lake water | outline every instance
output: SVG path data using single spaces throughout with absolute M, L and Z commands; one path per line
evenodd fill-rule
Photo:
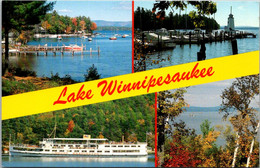
M 53 74 L 58 73 L 62 77 L 67 74 L 71 75 L 74 80 L 84 81 L 84 74 L 86 74 L 87 69 L 94 64 L 102 78 L 105 78 L 120 75 L 127 74 L 132 72 L 132 36 L 127 36 L 126 38 L 118 37 L 117 36 L 117 40 L 108 40 L 116 32 L 112 31 L 97 31 L 106 37 L 100 36 L 92 37 L 93 41 L 89 42 L 87 39 L 83 39 L 79 37 L 65 37 L 60 41 L 56 39 L 46 38 L 35 39 L 35 40 L 29 42 L 28 45 L 42 45 L 46 44 L 49 46 L 60 46 L 65 45 L 76 44 L 80 46 L 83 44 L 89 51 L 91 47 L 93 50 L 97 50 L 99 45 L 101 51 L 99 56 L 96 52 L 91 55 L 88 53 L 81 54 L 80 52 L 75 54 L 73 57 L 71 53 L 67 53 L 62 56 L 58 51 L 56 56 L 52 55 L 54 54 L 49 52 L 47 57 L 42 52 L 38 57 L 34 54 L 29 55 L 25 56 L 24 55 L 18 56 L 10 56 L 10 62 L 20 67 L 26 67 L 36 72 L 38 76 L 45 76 L 50 77 L 52 71 Z M 126 34 L 130 35 L 132 31 L 117 31 L 116 33 L 121 35 Z
M 94 158 L 72 157 L 68 158 L 60 157 L 20 157 L 2 156 L 2 165 L 8 167 L 154 167 L 154 155 L 148 155 L 147 157 L 135 158 Z
M 227 126 L 231 126 L 232 130 L 233 128 L 233 127 L 229 120 L 230 117 L 236 114 L 235 110 L 226 120 L 223 120 L 222 118 L 224 114 L 225 113 L 219 113 L 218 108 L 216 108 L 213 110 L 211 110 L 207 111 L 207 108 L 200 107 L 201 110 L 194 111 L 194 110 L 189 111 L 189 109 L 186 111 L 182 113 L 177 117 L 176 116 L 176 121 L 180 121 L 181 120 L 185 122 L 187 128 L 195 129 L 197 135 L 198 134 L 202 134 L 200 127 L 201 124 L 206 120 L 207 120 L 211 123 L 210 126 L 211 127 L 215 127 L 215 131 L 221 131 L 217 129 L 216 126 L 223 126 L 225 131 L 225 129 Z M 217 145 L 220 146 L 225 146 L 226 142 L 226 140 L 221 136 L 219 136 L 216 142 Z M 257 113 L 257 116 L 259 116 L 259 113 Z M 259 110 L 258 107 L 257 110 Z M 258 139 L 259 141 L 259 136 Z
M 174 48 L 176 49 L 159 52 L 153 53 L 150 57 L 150 61 L 155 60 L 160 60 L 164 59 L 166 61 L 163 61 L 158 64 L 150 64 L 153 62 L 148 62 L 147 65 L 147 69 L 152 69 L 174 65 L 177 65 L 197 61 L 197 52 L 199 52 L 200 48 L 200 46 L 196 44 L 192 44 L 192 45 L 187 44 L 182 46 L 178 45 Z M 222 42 L 218 42 L 206 43 L 206 59 L 209 59 L 232 55 L 232 49 L 231 42 L 229 41 L 224 41 Z M 256 38 L 251 38 L 237 39 L 238 49 L 238 53 L 242 53 L 259 50 L 259 28 L 254 28 L 250 29 L 240 29 L 238 30 L 250 32 L 257 34 Z M 169 60 L 166 58 L 170 58 Z
M 216 128 L 217 125 L 226 127 L 228 124 L 228 126 L 232 126 L 228 119 L 224 121 L 222 118 L 223 115 L 216 111 L 200 112 L 191 112 L 187 111 L 182 113 L 176 118 L 176 121 L 180 121 L 181 120 L 185 122 L 187 128 L 195 129 L 197 135 L 198 134 L 202 134 L 200 127 L 201 124 L 206 120 L 207 120 L 211 123 L 210 126 L 215 128 L 216 131 L 220 131 Z M 225 139 L 222 138 L 224 137 L 219 136 L 216 142 L 217 145 L 225 145 L 226 143 Z

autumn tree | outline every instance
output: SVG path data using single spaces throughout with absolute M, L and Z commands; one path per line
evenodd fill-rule
M 201 143 L 198 141 L 200 140 L 197 136 L 194 129 L 187 128 L 185 122 L 182 121 L 178 122 L 175 121 L 171 124 L 174 126 L 174 130 L 173 130 L 170 138 L 166 140 L 163 159 L 160 159 L 160 160 L 162 167 L 195 167 L 199 166 L 202 161 L 200 157 Z
M 181 138 L 178 134 L 175 138 L 174 136 L 173 142 L 169 145 L 171 145 L 170 151 L 167 155 L 169 156 L 167 157 L 166 157 L 163 164 L 162 163 L 162 167 L 197 167 L 201 161 L 200 159 L 196 157 L 197 153 L 192 151 L 190 151 L 189 147 L 188 147 L 181 143 Z
M 81 20 L 80 23 L 81 30 L 84 31 L 86 28 L 85 24 L 86 24 L 84 20 Z
M 3 69 L 4 70 L 3 74 L 8 68 L 9 60 L 8 54 L 9 56 L 9 37 L 8 37 L 10 30 L 14 29 L 15 30 L 19 32 L 23 30 L 27 30 L 31 28 L 30 26 L 36 24 L 40 23 L 41 19 L 45 16 L 46 12 L 52 10 L 54 3 L 54 2 L 45 3 L 47 2 L 45 1 L 10 1 L 4 0 L 2 3 L 2 15 L 3 15 L 2 19 L 3 29 L 5 40 L 5 61 Z
M 77 25 L 78 27 L 77 18 L 72 18 L 72 22 L 73 26 L 72 24 L 74 31 L 75 33 L 78 29 Z
M 234 129 L 237 133 L 236 146 L 233 158 L 232 167 L 236 166 L 245 166 L 246 162 L 249 167 L 250 158 L 253 153 L 253 149 L 257 132 L 259 125 L 259 121 L 257 117 L 257 110 L 253 107 L 251 102 L 259 95 L 259 75 L 250 75 L 252 76 L 247 76 L 236 79 L 229 88 L 225 89 L 221 94 L 222 102 L 220 110 L 221 113 L 224 113 L 223 118 L 225 119 L 232 114 L 229 121 L 233 124 Z M 240 153 L 240 158 L 237 157 L 238 153 Z M 250 143 L 251 141 L 251 147 L 249 150 Z M 232 113 L 236 110 L 235 114 Z M 238 158 L 238 162 L 236 161 Z
M 94 21 L 93 23 L 92 21 L 90 29 L 93 31 L 97 29 L 97 25 Z
M 158 105 L 157 112 L 157 119 L 158 125 L 157 123 L 158 143 L 158 150 L 159 152 L 163 152 L 163 146 L 165 142 L 165 135 L 171 133 L 171 126 L 168 121 L 173 121 L 175 118 L 177 116 L 185 110 L 184 108 L 187 104 L 184 100 L 184 94 L 186 91 L 186 89 L 176 89 L 178 90 L 171 91 L 167 91 L 159 92 L 158 95 L 157 107 Z

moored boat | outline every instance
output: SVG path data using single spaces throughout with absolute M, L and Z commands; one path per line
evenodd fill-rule
M 47 37 L 52 38 L 57 38 L 59 36 L 55 35 L 50 35 Z
M 75 50 L 73 51 L 78 50 L 83 50 L 83 47 L 76 45 L 71 45 L 69 46 L 64 46 L 64 50 Z
M 117 40 L 116 36 L 113 36 L 108 39 L 112 40 Z
M 59 35 L 57 38 L 58 40 L 62 40 L 62 36 Z
M 121 37 L 124 38 L 125 38 L 130 35 L 125 34 Z

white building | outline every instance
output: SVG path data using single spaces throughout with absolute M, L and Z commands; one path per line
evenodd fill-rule
M 235 31 L 234 18 L 232 14 L 232 6 L 231 9 L 231 13 L 229 15 L 228 19 L 227 26 L 225 26 L 225 30 L 226 32 L 230 32 Z

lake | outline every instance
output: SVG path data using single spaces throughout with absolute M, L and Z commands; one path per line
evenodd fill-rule
M 191 109 L 187 108 L 187 111 L 186 111 L 182 113 L 177 117 L 176 116 L 176 121 L 180 121 L 181 120 L 185 122 L 186 124 L 186 128 L 191 128 L 195 129 L 197 135 L 198 134 L 202 134 L 200 127 L 203 121 L 207 120 L 211 123 L 210 126 L 215 128 L 216 131 L 220 131 L 215 127 L 218 126 L 222 126 L 225 128 L 230 125 L 233 130 L 233 127 L 229 120 L 230 117 L 235 115 L 236 114 L 236 110 L 225 120 L 222 119 L 224 113 L 219 113 L 219 107 L 210 108 L 206 107 L 196 107 L 196 109 Z M 226 140 L 221 136 L 219 136 L 216 142 L 217 145 L 219 146 L 223 146 L 226 144 Z M 257 110 L 259 110 L 258 107 Z M 259 115 L 258 113 L 257 116 Z
M 225 121 L 223 121 L 222 117 L 223 115 L 216 111 L 207 111 L 209 112 L 202 111 L 204 112 L 199 111 L 195 112 L 193 111 L 191 112 L 187 111 L 182 113 L 177 117 L 176 116 L 176 121 L 180 121 L 181 120 L 185 122 L 187 128 L 195 129 L 197 135 L 198 134 L 202 134 L 200 127 L 203 121 L 207 120 L 211 123 L 210 125 L 211 127 L 215 127 L 215 130 L 218 131 L 216 128 L 217 125 L 226 127 L 227 125 L 232 126 L 228 119 Z M 220 136 L 219 136 L 216 142 L 217 145 L 222 146 L 226 144 L 226 141 Z
M 197 61 L 197 52 L 199 52 L 200 48 L 200 46 L 196 44 L 192 44 L 192 45 L 187 44 L 182 46 L 178 45 L 177 45 L 175 49 L 165 51 L 157 52 L 154 53 L 150 55 L 150 62 L 147 63 L 147 70 L 152 69 L 169 66 L 182 64 Z M 232 55 L 232 49 L 231 42 L 229 41 L 224 41 L 222 42 L 218 42 L 206 43 L 206 59 L 209 59 Z M 237 39 L 238 51 L 238 53 L 242 53 L 259 50 L 259 28 L 245 29 L 247 28 L 242 28 L 238 30 L 250 32 L 257 34 L 256 38 L 251 38 Z M 161 60 L 163 59 L 166 61 L 163 61 L 158 64 L 152 64 L 152 60 Z M 169 60 L 166 58 L 170 58 Z
M 95 158 L 73 157 L 69 157 L 71 158 L 63 157 L 20 157 L 2 156 L 2 165 L 8 167 L 154 167 L 154 155 L 148 155 L 147 157 L 133 158 L 125 158 L 127 157 L 121 158 Z
M 84 81 L 84 74 L 86 74 L 88 68 L 93 64 L 97 67 L 99 75 L 101 73 L 101 78 L 105 78 L 120 75 L 127 74 L 132 72 L 132 40 L 131 31 L 95 31 L 102 34 L 106 36 L 104 37 L 100 35 L 93 38 L 92 37 L 93 41 L 89 42 L 87 39 L 83 39 L 79 37 L 64 37 L 62 41 L 55 38 L 43 38 L 35 39 L 27 44 L 30 45 L 42 45 L 46 44 L 49 46 L 60 46 L 65 45 L 76 44 L 80 46 L 83 44 L 89 51 L 91 47 L 93 50 L 97 50 L 100 46 L 100 55 L 93 52 L 91 56 L 90 53 L 84 53 L 83 55 L 80 53 L 76 53 L 73 57 L 71 53 L 66 53 L 62 56 L 58 51 L 56 56 L 52 55 L 54 54 L 49 52 L 47 57 L 42 53 L 38 56 L 35 54 L 30 54 L 18 56 L 10 56 L 10 62 L 15 65 L 19 67 L 26 67 L 36 72 L 38 77 L 44 76 L 51 77 L 51 72 L 54 74 L 59 73 L 60 78 L 67 74 L 71 75 L 72 79 L 79 81 Z M 125 38 L 117 37 L 117 40 L 109 40 L 109 36 L 110 37 L 116 33 L 121 35 L 126 34 L 130 35 Z

